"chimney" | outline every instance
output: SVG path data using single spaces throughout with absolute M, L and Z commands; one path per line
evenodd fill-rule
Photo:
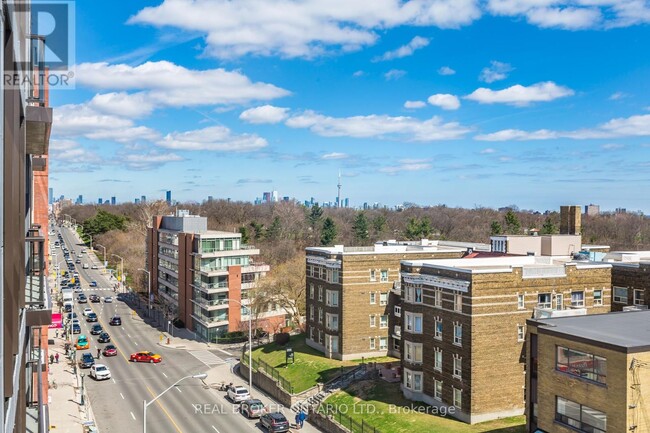
M 560 234 L 577 235 L 581 234 L 581 206 L 561 206 L 560 213 Z

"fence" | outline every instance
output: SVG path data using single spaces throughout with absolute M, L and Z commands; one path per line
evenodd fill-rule
M 328 420 L 332 420 L 336 422 L 341 426 L 353 433 L 380 433 L 382 432 L 362 419 L 360 421 L 353 418 L 346 414 L 336 410 L 335 406 L 329 406 L 325 404 L 320 406 L 315 413 L 311 414 L 309 418 L 313 420 L 314 417 L 320 417 L 323 421 Z
M 253 370 L 257 371 L 264 370 L 265 373 L 272 378 L 278 383 L 280 387 L 291 394 L 294 394 L 294 388 L 292 384 L 288 380 L 281 376 L 280 372 L 278 370 L 262 360 L 256 359 L 252 359 L 252 366 Z M 242 361 L 248 365 L 248 357 L 242 357 Z

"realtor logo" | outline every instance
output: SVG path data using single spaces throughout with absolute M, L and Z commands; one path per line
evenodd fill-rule
M 70 16 L 69 12 L 73 5 L 69 2 L 35 1 L 31 1 L 31 34 L 40 36 L 44 38 L 44 59 L 45 67 L 54 70 L 68 69 L 70 65 Z

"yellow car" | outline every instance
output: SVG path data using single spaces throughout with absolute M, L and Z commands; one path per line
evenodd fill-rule
M 89 349 L 89 343 L 88 338 L 84 335 L 79 335 L 77 339 L 75 346 L 77 350 Z

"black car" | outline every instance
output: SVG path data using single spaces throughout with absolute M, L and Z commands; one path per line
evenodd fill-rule
M 79 324 L 73 324 L 72 328 L 73 334 L 80 334 L 81 332 L 81 328 Z
M 72 305 L 68 304 L 64 306 L 64 312 L 68 313 L 71 312 L 72 312 Z
M 83 353 L 82 357 L 80 361 L 80 367 L 83 368 L 90 368 L 95 363 L 95 359 L 91 353 L 87 352 L 88 353 Z
M 76 264 L 81 264 L 81 259 L 77 258 L 75 261 Z
M 96 324 L 92 326 L 90 333 L 93 335 L 100 335 L 103 331 L 103 329 L 101 325 L 100 324 Z
M 86 321 L 89 322 L 96 322 L 98 321 L 98 317 L 97 317 L 96 313 L 92 312 L 90 314 L 89 312 L 86 318 Z
M 116 316 L 118 315 L 112 317 L 109 323 L 112 326 L 121 326 L 121 320 L 120 316 Z
M 275 412 L 273 413 L 263 414 L 260 418 L 260 422 L 262 426 L 266 428 L 269 433 L 275 433 L 288 432 L 290 427 L 289 422 L 283 414 L 279 412 Z
M 100 302 L 100 298 L 99 296 L 95 294 L 91 294 L 89 297 L 90 302 L 94 303 L 98 303 Z
M 98 342 L 101 343 L 107 343 L 111 341 L 109 334 L 107 332 L 103 332 L 99 335 Z

